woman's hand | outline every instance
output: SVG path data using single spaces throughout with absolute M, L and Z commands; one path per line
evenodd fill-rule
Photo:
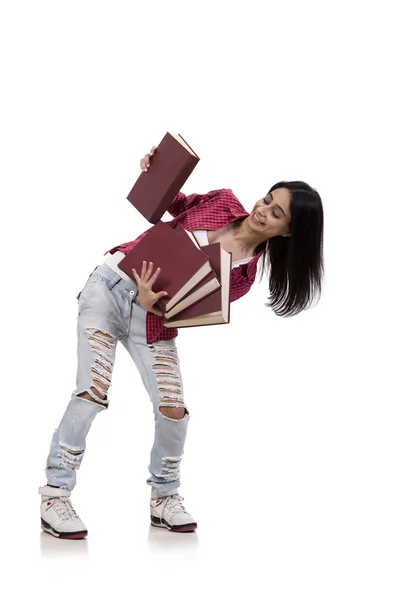
M 157 147 L 153 146 L 149 154 L 146 154 L 144 158 L 142 158 L 140 162 L 140 166 L 142 171 L 147 172 L 150 166 L 151 161 L 151 157 L 153 156 L 156 151 Z
M 151 290 L 158 277 L 160 272 L 160 268 L 156 269 L 155 273 L 152 276 L 153 267 L 153 263 L 149 261 L 149 266 L 147 266 L 147 262 L 143 260 L 141 276 L 139 277 L 135 269 L 132 269 L 134 278 L 138 285 L 140 303 L 143 308 L 148 311 L 156 314 L 161 317 L 163 313 L 157 309 L 152 307 L 160 300 L 161 297 L 168 295 L 167 292 L 163 291 L 156 293 Z

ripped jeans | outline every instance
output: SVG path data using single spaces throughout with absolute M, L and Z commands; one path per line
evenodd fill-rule
M 147 482 L 159 497 L 174 493 L 180 484 L 180 463 L 183 455 L 189 416 L 183 397 L 183 389 L 175 340 L 160 341 L 148 346 L 146 339 L 146 312 L 140 305 L 136 282 L 129 283 L 107 266 L 102 264 L 92 273 L 79 297 L 78 336 L 78 363 L 76 387 L 58 427 L 54 433 L 46 466 L 47 484 L 72 490 L 76 483 L 76 472 L 84 456 L 87 434 L 96 415 L 108 408 L 108 391 L 111 381 L 117 341 L 121 342 L 133 359 L 152 402 L 155 422 L 155 436 L 149 464 L 150 477 Z M 161 407 L 184 408 L 184 416 L 180 419 L 169 418 L 160 412 Z

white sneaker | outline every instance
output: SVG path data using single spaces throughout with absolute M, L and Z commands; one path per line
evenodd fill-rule
M 153 492 L 150 503 L 151 513 L 151 523 L 153 526 L 166 528 L 171 531 L 178 532 L 187 532 L 196 530 L 197 524 L 192 517 L 186 510 L 182 504 L 183 498 L 177 494 L 166 496 L 159 498 L 155 497 Z
M 44 531 L 58 538 L 71 539 L 81 539 L 87 536 L 87 529 L 83 522 L 81 521 L 73 507 L 70 499 L 71 491 L 61 488 L 56 488 L 48 486 L 39 488 L 39 493 L 42 497 L 41 510 L 41 526 Z

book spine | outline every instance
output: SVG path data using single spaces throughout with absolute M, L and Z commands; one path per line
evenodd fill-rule
M 201 327 L 223 325 L 228 324 L 223 322 L 211 323 L 194 323 L 183 325 L 179 325 L 179 322 L 175 323 L 173 322 L 169 323 L 165 318 L 162 318 L 162 323 L 165 328 L 178 328 Z
M 194 288 L 198 288 L 196 287 L 203 282 L 206 277 L 213 271 L 210 261 L 208 259 L 207 263 L 209 267 L 209 271 L 203 276 L 201 280 L 194 285 L 184 296 L 180 296 L 178 300 L 176 300 L 176 294 L 175 299 L 172 305 L 168 307 L 168 311 L 175 307 L 175 305 L 182 301 L 185 296 L 186 298 L 188 294 L 192 293 Z M 170 296 L 165 296 L 160 299 L 157 305 L 163 313 L 167 312 L 167 307 L 172 300 Z
M 204 294 L 202 297 L 195 300 L 186 306 L 177 310 L 172 316 L 169 316 L 169 312 L 165 312 L 164 317 L 167 321 L 172 318 L 173 320 L 177 316 L 182 312 L 191 307 L 194 306 L 215 292 L 219 290 L 221 286 L 219 284 L 218 288 L 213 289 Z M 170 312 L 174 310 L 176 306 L 172 308 Z

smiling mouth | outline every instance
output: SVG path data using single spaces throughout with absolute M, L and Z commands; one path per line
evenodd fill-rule
M 254 222 L 259 225 L 263 225 L 266 223 L 263 223 L 263 222 L 259 220 L 258 215 L 255 213 L 253 213 L 252 217 Z

